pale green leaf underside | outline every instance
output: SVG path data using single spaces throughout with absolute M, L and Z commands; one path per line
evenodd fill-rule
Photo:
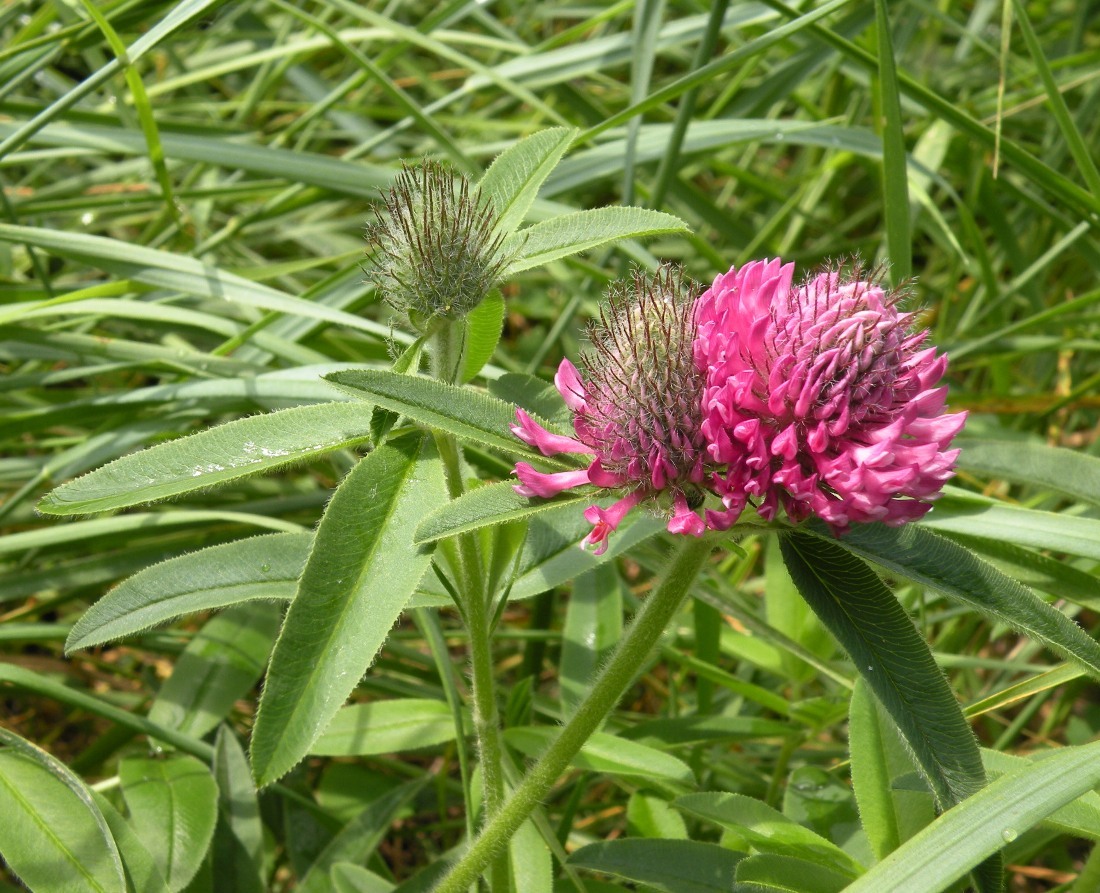
M 173 893 L 183 889 L 197 873 L 213 835 L 217 817 L 218 787 L 207 766 L 193 756 L 177 753 L 164 758 L 127 757 L 118 764 L 121 787 L 135 832 L 149 851 Z
M 339 485 L 319 525 L 310 554 L 272 656 L 252 738 L 252 769 L 259 784 L 268 784 L 285 774 L 306 754 L 369 667 L 416 588 L 430 560 L 430 552 L 413 544 L 412 533 L 424 514 L 443 501 L 445 490 L 440 463 L 430 439 L 418 434 L 385 443 L 360 462 Z
M 558 127 L 542 130 L 514 144 L 499 155 L 486 172 L 478 185 L 481 196 L 490 200 L 497 219 L 497 228 L 500 233 L 509 234 L 519 227 L 536 197 L 540 187 L 573 141 L 577 132 L 574 128 Z
M 439 700 L 408 698 L 396 698 L 387 700 L 348 705 L 341 708 L 320 737 L 310 749 L 311 754 L 335 756 L 372 755 L 400 752 L 434 746 L 456 739 L 454 717 L 448 704 Z
M 686 223 L 673 215 L 649 209 L 613 206 L 570 213 L 549 219 L 515 233 L 506 241 L 503 250 L 507 253 L 516 251 L 516 258 L 509 264 L 506 274 L 511 275 L 568 256 L 618 241 L 668 233 L 687 231 Z
M 126 885 L 122 861 L 107 822 L 82 781 L 54 757 L 12 732 L 0 727 L 0 743 L 7 747 L 0 751 L 0 809 L 5 819 L 0 824 L 0 854 L 31 890 L 67 889 L 79 893 L 124 893 Z
M 334 402 L 303 406 L 237 420 L 184 437 L 115 460 L 51 491 L 37 507 L 44 513 L 62 515 L 105 511 L 164 499 L 221 484 L 360 443 L 368 439 L 371 408 L 362 403 Z
M 1010 772 L 993 781 L 984 789 L 944 814 L 884 859 L 846 889 L 845 893 L 922 893 L 943 888 L 1001 849 L 1007 843 L 1100 783 L 1100 741 L 1078 747 L 1066 747 L 1038 761 Z
M 649 746 L 597 731 L 589 738 L 570 764 L 576 768 L 615 775 L 639 776 L 663 780 L 679 784 L 694 785 L 694 775 L 689 766 L 677 758 Z M 524 726 L 505 729 L 504 736 L 508 745 L 528 756 L 536 756 L 546 749 L 554 739 L 557 730 L 549 727 Z

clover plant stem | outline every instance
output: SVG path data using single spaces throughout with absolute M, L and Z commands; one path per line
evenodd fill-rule
M 601 670 L 587 696 L 549 747 L 527 773 L 523 781 L 499 811 L 491 818 L 463 856 L 435 889 L 435 893 L 464 893 L 494 856 L 503 850 L 514 833 L 544 798 L 590 736 L 600 727 L 639 672 L 663 632 L 680 607 L 697 574 L 710 556 L 713 540 L 684 537 L 674 553 L 658 587 L 646 598 L 607 664 Z
M 490 593 L 486 591 L 478 542 L 472 534 L 457 536 L 458 556 L 458 590 L 463 602 L 460 607 L 467 627 L 473 707 L 473 722 L 484 794 L 483 821 L 491 821 L 503 804 L 505 791 L 503 742 L 492 653 L 492 617 L 490 613 Z M 464 324 L 460 321 L 442 325 L 432 338 L 431 371 L 441 380 L 454 383 L 462 368 L 465 338 Z M 437 433 L 436 439 L 442 461 L 450 497 L 455 500 L 464 490 L 460 449 L 454 436 Z M 494 893 L 508 893 L 510 882 L 507 858 L 494 860 L 491 870 L 491 886 Z

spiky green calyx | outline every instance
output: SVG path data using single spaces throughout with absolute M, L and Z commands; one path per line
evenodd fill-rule
M 484 200 L 467 179 L 432 161 L 414 166 L 404 166 L 395 183 L 384 197 L 384 208 L 376 209 L 376 223 L 368 229 L 368 239 L 377 245 L 376 263 L 370 274 L 385 302 L 407 314 L 415 327 L 427 332 L 438 319 L 456 320 L 468 314 L 497 284 L 510 258 L 503 250 L 504 236 L 497 231 L 497 218 L 490 201 Z

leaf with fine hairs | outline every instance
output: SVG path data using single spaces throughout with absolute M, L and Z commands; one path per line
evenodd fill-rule
M 446 492 L 441 464 L 431 439 L 417 433 L 385 443 L 357 464 L 339 486 L 318 526 L 312 549 L 274 649 L 253 732 L 251 755 L 254 775 L 260 785 L 270 784 L 286 773 L 304 757 L 368 669 L 415 590 L 430 561 L 431 550 L 414 544 L 412 533 L 424 514 L 443 501 Z
M 948 810 L 983 788 L 986 778 L 977 742 L 943 673 L 933 659 L 931 651 L 900 604 L 869 566 L 836 542 L 795 530 L 781 537 L 780 546 L 791 577 L 809 605 L 849 654 L 856 668 L 896 724 L 921 773 L 925 776 L 941 809 Z M 976 872 L 975 880 L 981 893 L 992 893 L 1001 889 L 1000 859 L 991 859 Z

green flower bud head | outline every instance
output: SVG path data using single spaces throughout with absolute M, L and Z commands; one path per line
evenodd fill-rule
M 483 201 L 469 181 L 432 161 L 415 166 L 404 166 L 392 189 L 384 197 L 385 210 L 376 209 L 377 222 L 368 228 L 368 239 L 377 245 L 376 264 L 370 274 L 384 300 L 398 310 L 407 313 L 414 327 L 427 332 L 438 318 L 453 320 L 466 316 L 495 287 L 510 257 L 502 251 L 503 236 L 496 231 L 497 217 L 489 201 Z

